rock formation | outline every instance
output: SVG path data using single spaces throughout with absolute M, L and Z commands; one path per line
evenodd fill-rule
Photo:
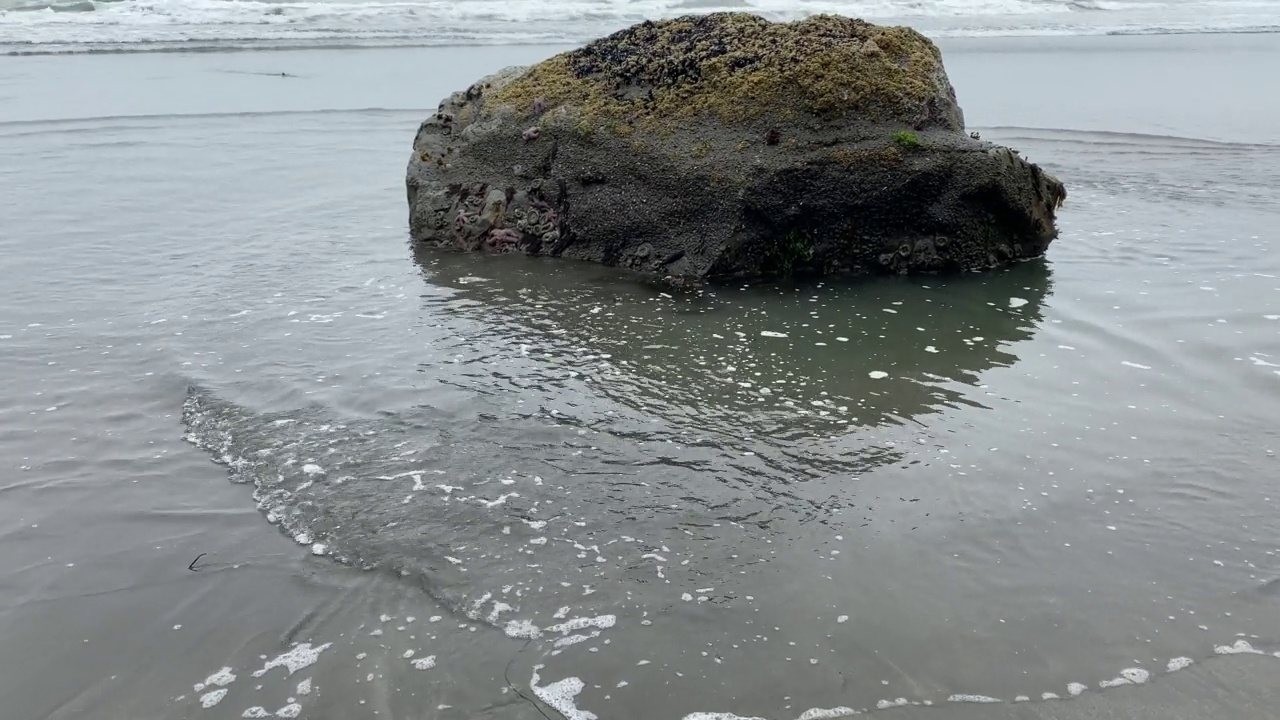
M 1062 183 L 1013 151 L 969 136 L 936 45 L 909 27 L 883 27 L 838 15 L 777 24 L 747 13 L 718 13 L 636 25 L 527 68 L 508 68 L 448 97 L 418 131 L 407 173 L 411 237 L 418 243 L 493 253 L 516 252 L 591 261 L 682 282 L 765 279 L 796 275 L 842 275 L 980 270 L 1042 255 L 1056 234 L 1055 213 L 1067 195 Z

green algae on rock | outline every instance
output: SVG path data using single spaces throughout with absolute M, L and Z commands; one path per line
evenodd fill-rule
M 448 97 L 418 131 L 407 175 L 411 235 L 417 242 L 456 249 L 565 257 L 618 266 L 677 281 L 764 279 L 781 276 L 977 270 L 1041 256 L 1056 235 L 1055 214 L 1066 195 L 1061 183 L 1016 153 L 969 136 L 936 45 L 910 28 L 884 27 L 845 17 L 823 16 L 777 24 L 747 13 L 717 13 L 641 23 L 527 68 L 508 68 Z
M 878 120 L 910 118 L 914 127 L 961 128 L 964 124 L 943 68 L 940 50 L 928 39 L 908 27 L 878 27 L 858 19 L 823 15 L 791 23 L 772 23 L 751 14 L 719 13 L 660 22 L 645 22 L 542 62 L 493 93 L 487 101 L 493 112 L 505 107 L 530 117 L 539 98 L 548 107 L 569 106 L 589 121 L 624 120 L 646 126 L 668 125 L 706 116 L 727 124 L 775 119 L 780 111 L 791 121 L 804 114 L 832 120 L 851 118 Z

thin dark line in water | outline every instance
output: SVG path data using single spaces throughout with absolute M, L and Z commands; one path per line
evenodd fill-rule
M 547 720 L 553 720 L 542 709 L 539 703 L 523 694 L 514 684 L 510 679 L 509 672 L 511 667 L 519 656 L 526 649 L 533 639 L 529 637 L 519 651 L 516 652 L 508 662 L 504 670 L 504 679 L 511 690 L 519 697 L 527 702 L 532 706 Z M 561 714 L 562 718 L 566 717 L 557 711 L 557 714 Z
M 198 572 L 199 570 L 196 566 L 200 559 L 206 556 L 208 553 L 200 553 L 188 566 L 188 570 L 194 572 Z

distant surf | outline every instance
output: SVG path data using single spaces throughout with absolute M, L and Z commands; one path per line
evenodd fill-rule
M 1251 32 L 1280 32 L 1280 3 L 1257 0 L 631 0 L 512 0 L 103 0 L 0 0 L 0 53 L 12 55 L 100 52 L 231 51 L 254 49 L 466 45 L 575 44 L 646 19 L 731 10 L 754 12 L 778 21 L 822 13 L 839 13 L 882 23 L 910 24 L 933 36 L 1083 35 Z

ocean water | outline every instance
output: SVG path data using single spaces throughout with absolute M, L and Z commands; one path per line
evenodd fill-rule
M 1267 717 L 1280 673 L 1280 256 L 1275 252 L 1280 215 L 1280 97 L 1260 91 L 1280 72 L 1280 41 L 1274 33 L 941 39 L 970 129 L 1018 149 L 1068 183 L 1061 235 L 1044 260 L 985 275 L 665 292 L 606 269 L 563 263 L 414 251 L 407 243 L 403 174 L 416 126 L 441 97 L 489 71 L 542 58 L 560 46 L 440 47 L 439 24 L 399 47 L 244 50 L 242 45 L 350 42 L 353 5 L 279 5 L 280 13 L 339 7 L 310 39 L 307 22 L 260 22 L 264 5 L 121 4 L 77 11 L 14 10 L 0 24 L 41 54 L 0 58 L 0 448 L 0 698 L 4 720 L 48 718 L 821 718 L 880 711 L 888 717 L 1133 717 L 1130 703 L 1173 706 L 1161 717 Z M 545 22 L 555 40 L 661 9 L 610 5 L 587 23 L 562 23 L 464 4 L 399 5 L 387 12 L 469 12 L 516 37 Z M 101 48 L 153 49 L 181 24 L 155 19 L 177 8 L 227 11 L 227 23 L 194 22 L 240 52 L 91 53 Z M 365 29 L 397 26 L 379 9 Z
M 751 11 L 773 19 L 793 19 L 823 12 L 857 16 L 884 23 L 908 23 L 936 36 L 972 36 L 1195 33 L 1212 32 L 1256 33 L 1280 31 L 1280 5 L 1270 0 L 557 0 L 551 3 L 534 0 L 0 0 L 0 53 L 128 52 L 287 48 L 501 44 L 575 44 L 643 20 L 714 11 Z

